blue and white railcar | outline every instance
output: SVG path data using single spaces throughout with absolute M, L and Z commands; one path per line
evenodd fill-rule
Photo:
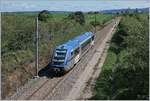
M 90 32 L 86 32 L 81 35 L 74 38 L 75 39 L 70 40 L 67 42 L 63 44 L 56 47 L 54 51 L 52 60 L 51 67 L 52 68 L 56 70 L 65 72 L 69 71 L 72 67 L 73 68 L 75 64 L 79 61 L 83 54 L 88 48 L 89 47 L 93 46 L 94 44 L 94 33 Z

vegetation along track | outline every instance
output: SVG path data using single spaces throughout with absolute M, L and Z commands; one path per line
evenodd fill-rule
M 77 79 L 84 70 L 88 62 L 91 58 L 96 49 L 106 36 L 109 30 L 113 27 L 114 23 L 114 20 L 113 22 L 109 24 L 101 31 L 96 33 L 95 42 L 95 46 L 89 51 L 87 51 L 87 55 L 86 53 L 79 62 L 70 72 L 65 75 L 60 77 L 56 77 L 51 79 L 52 78 L 43 78 L 38 81 L 39 85 L 36 89 L 36 87 L 29 89 L 19 96 L 12 99 L 23 100 L 35 100 L 58 99 L 64 99 L 65 96 L 68 95 L 69 92 L 71 88 Z

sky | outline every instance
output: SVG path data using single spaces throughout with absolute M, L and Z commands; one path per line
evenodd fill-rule
M 149 0 L 0 0 L 0 11 L 2 12 L 6 12 L 23 11 L 39 11 L 43 10 L 56 11 L 86 11 L 84 12 L 91 11 L 96 11 L 107 10 L 114 9 L 131 8 L 144 8 L 149 7 Z

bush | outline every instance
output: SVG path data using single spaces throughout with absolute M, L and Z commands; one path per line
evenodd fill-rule
M 85 22 L 84 14 L 82 12 L 78 11 L 79 12 L 71 13 L 68 17 L 68 18 L 74 20 L 80 24 L 83 25 Z
M 90 24 L 95 27 L 101 25 L 100 22 L 96 21 L 95 23 L 95 21 L 91 21 Z
M 48 22 L 46 21 L 51 17 L 53 16 L 48 12 L 50 11 L 44 10 L 40 12 L 38 16 L 40 21 Z

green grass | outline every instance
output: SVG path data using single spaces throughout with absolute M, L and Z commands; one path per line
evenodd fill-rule
M 111 19 L 112 18 L 112 14 L 96 14 L 96 21 L 97 21 L 101 24 L 102 24 L 107 21 Z M 95 21 L 95 14 L 86 14 L 85 19 L 86 17 L 86 23 L 90 23 L 91 21 Z
M 5 12 L 1 14 L 7 16 L 9 15 L 10 16 L 37 16 L 38 14 L 38 12 Z
M 110 94 L 111 90 L 111 85 L 112 84 L 108 83 L 111 77 L 111 73 L 113 68 L 115 64 L 117 59 L 117 55 L 113 52 L 112 51 L 108 51 L 108 53 L 106 59 L 102 68 L 101 74 L 99 76 L 96 82 L 96 84 L 94 90 L 94 95 L 91 99 L 92 101 L 92 99 L 96 100 L 99 99 L 103 100 L 105 99 L 109 99 L 109 95 L 112 95 Z
M 65 18 L 70 14 L 67 13 L 54 13 L 52 14 L 56 21 L 57 20 L 61 20 Z
M 112 69 L 115 64 L 117 59 L 117 55 L 113 52 L 112 51 L 108 51 L 108 55 L 107 55 L 106 59 L 102 68 L 102 70 L 107 70 Z
M 118 58 L 119 56 L 119 60 L 122 64 L 125 60 L 125 58 L 127 54 L 127 51 L 125 49 L 120 52 Z

